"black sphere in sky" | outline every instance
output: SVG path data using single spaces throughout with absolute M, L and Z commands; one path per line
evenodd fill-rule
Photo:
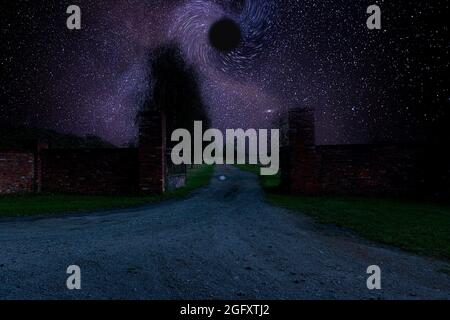
M 223 18 L 223 19 L 216 21 L 211 27 L 209 31 L 209 39 L 212 46 L 218 50 L 223 52 L 227 52 L 237 48 L 240 44 L 242 38 L 241 33 L 240 27 L 234 20 L 227 18 Z

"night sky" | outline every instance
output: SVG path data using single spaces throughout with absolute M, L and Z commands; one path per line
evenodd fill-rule
M 134 139 L 137 131 L 135 117 L 149 86 L 147 74 L 148 51 L 169 42 L 178 41 L 187 61 L 197 68 L 203 97 L 215 128 L 277 128 L 278 117 L 283 117 L 288 109 L 307 106 L 316 108 L 319 143 L 351 143 L 385 141 L 420 141 L 430 135 L 444 135 L 450 99 L 447 86 L 449 41 L 447 23 L 448 1 L 434 1 L 266 0 L 146 0 L 108 1 L 92 0 L 48 1 L 13 1 L 9 4 L 2 4 L 2 80 L 1 84 L 0 125 L 43 127 L 81 135 L 95 134 L 120 146 Z M 221 52 L 211 46 L 208 36 L 209 29 L 217 21 L 225 17 L 232 19 L 241 27 L 242 40 L 236 50 Z M 66 25 L 66 8 L 72 4 L 80 5 L 82 12 L 82 30 L 67 30 Z M 383 30 L 368 30 L 366 8 L 373 4 L 381 5 Z

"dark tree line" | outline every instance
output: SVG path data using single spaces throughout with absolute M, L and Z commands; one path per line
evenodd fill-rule
M 82 137 L 72 134 L 61 133 L 54 130 L 40 128 L 18 127 L 12 127 L 4 126 L 0 128 L 0 149 L 27 149 L 31 146 L 33 146 L 39 141 L 48 143 L 51 148 L 77 149 L 82 148 L 113 148 L 117 147 L 95 135 L 87 135 Z

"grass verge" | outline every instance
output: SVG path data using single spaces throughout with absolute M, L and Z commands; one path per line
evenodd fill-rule
M 0 217 L 25 216 L 74 212 L 87 212 L 97 210 L 133 207 L 175 198 L 187 196 L 191 192 L 196 189 L 207 185 L 212 176 L 215 167 L 206 165 L 188 169 L 187 178 L 187 183 L 185 187 L 161 195 L 149 196 L 95 196 L 73 195 L 46 194 L 34 195 L 27 195 L 5 196 L 0 197 Z
M 396 246 L 411 252 L 443 259 L 450 260 L 450 206 L 438 204 L 417 202 L 404 200 L 355 197 L 322 196 L 318 197 L 285 195 L 275 192 L 280 182 L 279 177 L 261 177 L 261 183 L 266 192 L 266 198 L 271 204 L 283 207 L 312 216 L 316 221 L 326 224 L 331 224 L 351 229 L 362 236 L 375 241 Z M 244 170 L 259 174 L 259 168 L 255 166 L 238 166 Z

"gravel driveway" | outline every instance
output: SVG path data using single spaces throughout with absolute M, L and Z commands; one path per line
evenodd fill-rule
M 0 221 L 0 299 L 99 299 L 337 299 L 381 298 L 388 299 L 442 298 L 450 300 L 450 276 L 439 271 L 446 263 L 409 254 L 393 248 L 372 243 L 337 228 L 317 224 L 305 216 L 265 204 L 256 177 L 231 167 L 219 167 L 210 186 L 193 194 L 190 198 L 136 209 L 57 217 L 4 219 Z M 376 264 L 382 268 L 382 290 L 370 291 L 366 288 L 367 266 Z M 82 277 L 82 290 L 69 291 L 66 287 L 66 270 L 69 265 L 80 265 Z M 224 182 L 218 179 L 222 175 L 228 177 Z

